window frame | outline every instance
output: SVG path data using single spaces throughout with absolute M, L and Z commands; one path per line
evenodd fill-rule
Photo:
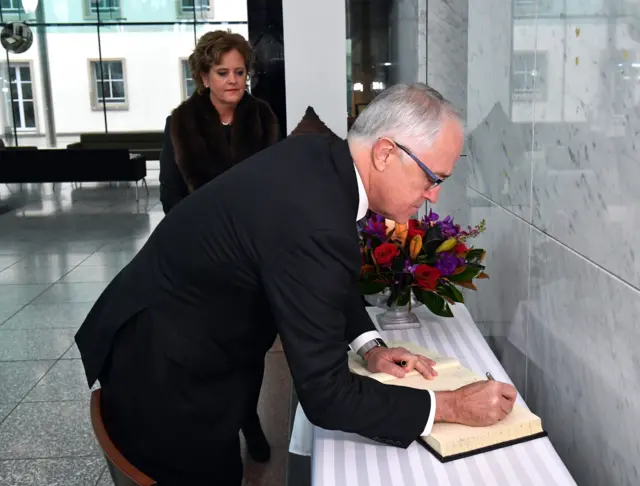
M 214 19 L 214 0 L 209 0 L 209 7 L 207 8 L 193 9 L 193 10 L 189 9 L 185 10 L 184 3 L 183 5 L 184 0 L 175 0 L 176 10 L 176 14 L 179 19 L 190 19 L 194 18 L 194 10 L 195 12 L 195 17 L 198 19 Z M 194 3 L 199 1 L 203 0 L 194 0 Z
M 8 75 L 9 89 L 9 94 L 6 98 L 8 125 L 18 133 L 27 134 L 39 134 L 40 122 L 39 117 L 37 97 L 36 91 L 35 74 L 33 66 L 33 61 L 29 60 L 22 60 L 18 61 L 11 61 L 10 63 L 2 62 L 2 68 L 5 74 Z M 13 112 L 13 100 L 11 94 L 11 76 L 10 69 L 17 67 L 28 67 L 30 75 L 30 83 L 33 97 L 29 100 L 25 100 L 19 95 L 18 102 L 20 106 L 26 101 L 30 101 L 33 103 L 34 117 L 34 127 L 18 127 L 15 123 Z M 24 107 L 21 106 L 22 115 L 24 118 Z
M 513 51 L 511 70 L 511 100 L 514 102 L 529 102 L 534 101 L 539 102 L 543 102 L 547 101 L 548 93 L 546 77 L 548 72 L 548 51 L 524 50 Z M 515 61 L 517 57 L 522 57 L 525 55 L 529 55 L 533 56 L 535 68 L 538 73 L 541 84 L 535 82 L 536 89 L 528 90 L 516 91 L 516 87 L 514 81 L 518 76 L 532 76 L 529 70 L 516 70 Z
M 101 111 L 104 109 L 111 111 L 125 111 L 129 109 L 129 94 L 127 77 L 126 58 L 112 58 L 94 59 L 92 58 L 88 60 L 89 79 L 91 84 L 90 89 L 90 103 L 92 111 Z M 98 96 L 98 80 L 94 65 L 98 65 L 101 61 L 103 63 L 116 62 L 120 62 L 122 66 L 123 81 L 124 89 L 124 102 L 119 102 L 109 103 L 101 101 Z
M 189 71 L 188 58 L 180 58 L 179 60 L 180 82 L 180 86 L 181 100 L 184 101 L 189 98 L 190 94 L 187 93 L 187 80 L 186 75 Z M 196 88 L 195 82 L 191 76 L 190 78 L 194 84 L 194 93 Z M 186 70 L 184 69 L 186 65 Z
M 97 8 L 95 12 L 92 11 L 92 3 L 95 1 L 99 2 L 102 0 L 83 0 L 84 18 L 90 20 L 94 20 L 98 18 L 98 10 L 100 10 L 100 20 L 114 20 L 122 18 L 122 0 L 107 0 L 105 1 L 118 2 L 118 6 L 108 9 L 108 10 Z

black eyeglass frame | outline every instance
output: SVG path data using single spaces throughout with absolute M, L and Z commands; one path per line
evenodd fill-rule
M 416 156 L 406 147 L 394 141 L 397 147 L 404 151 L 408 156 L 412 158 L 428 177 L 432 184 L 430 188 L 431 189 L 436 187 L 443 183 L 446 180 L 439 177 L 434 173 Z

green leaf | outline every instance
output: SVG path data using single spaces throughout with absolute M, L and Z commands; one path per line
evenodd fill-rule
M 361 281 L 363 280 L 357 282 L 358 292 L 359 290 L 360 295 L 371 295 L 379 293 L 388 286 L 384 283 L 377 282 L 371 281 Z
M 478 275 L 482 270 L 478 268 L 474 268 L 468 265 L 464 271 L 460 273 L 455 275 L 451 275 L 447 277 L 450 281 L 455 283 L 462 282 L 470 281 Z
M 467 262 L 480 264 L 483 260 L 486 254 L 485 250 L 481 249 L 472 249 L 467 252 L 466 258 Z
M 437 288 L 438 293 L 442 295 L 448 296 L 452 301 L 460 303 L 464 303 L 464 297 L 461 291 L 452 284 L 447 282 L 448 283 L 441 283 Z
M 436 250 L 445 240 L 442 234 L 441 228 L 438 226 L 434 226 L 427 229 L 425 236 L 423 240 L 423 249 L 426 254 L 430 256 L 434 255 Z
M 415 297 L 422 303 L 434 314 L 443 317 L 453 317 L 453 314 L 448 304 L 443 297 L 434 292 L 427 291 L 414 287 L 413 289 Z

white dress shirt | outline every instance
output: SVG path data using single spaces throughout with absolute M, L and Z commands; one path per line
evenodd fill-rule
M 368 199 L 360 174 L 354 164 L 358 187 L 359 199 L 359 203 L 356 222 L 365 217 L 368 209 Z M 363 333 L 360 335 L 350 343 L 351 350 L 355 352 L 368 342 L 374 339 L 381 337 L 378 331 L 374 330 Z M 429 435 L 433 426 L 435 415 L 436 402 L 434 392 L 429 390 L 429 392 L 431 399 L 431 407 L 427 423 L 422 435 L 427 436 Z

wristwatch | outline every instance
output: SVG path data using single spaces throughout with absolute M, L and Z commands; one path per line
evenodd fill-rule
M 364 359 L 365 356 L 368 351 L 376 347 L 388 347 L 384 341 L 380 338 L 376 338 L 367 342 L 362 346 L 358 349 L 357 354 Z

